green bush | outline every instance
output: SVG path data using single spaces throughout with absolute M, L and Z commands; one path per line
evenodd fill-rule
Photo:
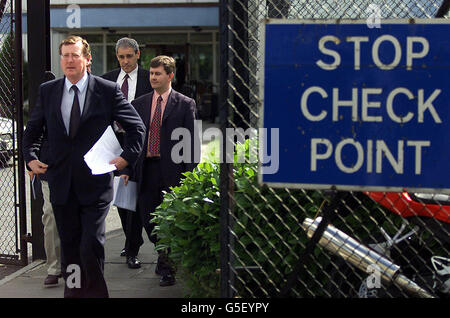
M 300 221 L 288 213 L 303 207 L 302 214 L 309 210 L 313 215 L 317 210 L 317 205 L 322 198 L 314 192 L 307 193 L 301 190 L 289 191 L 282 189 L 273 190 L 266 187 L 260 188 L 257 183 L 257 163 L 248 163 L 249 142 L 239 147 L 245 147 L 246 163 L 234 163 L 234 180 L 235 184 L 234 195 L 234 222 L 233 231 L 238 243 L 234 247 L 236 266 L 255 266 L 264 268 L 264 272 L 252 275 L 255 285 L 263 285 L 262 289 L 267 293 L 271 293 L 274 287 L 282 283 L 283 275 L 290 271 L 292 265 L 296 260 L 295 255 L 301 247 L 300 242 L 305 241 L 304 235 L 300 240 L 298 236 L 304 234 L 300 228 Z M 219 276 L 216 271 L 219 267 L 220 245 L 219 236 L 220 226 L 219 221 L 220 203 L 219 182 L 220 166 L 211 156 L 204 162 L 200 163 L 194 171 L 185 173 L 180 186 L 173 188 L 171 192 L 165 194 L 163 203 L 156 209 L 154 220 L 157 224 L 155 231 L 159 238 L 157 249 L 170 249 L 170 258 L 178 265 L 178 269 L 188 289 L 188 297 L 219 297 Z M 275 257 L 271 257 L 269 266 L 265 266 L 269 255 L 273 256 L 275 251 Z M 266 282 L 267 277 L 276 277 L 272 282 Z M 249 286 L 243 286 L 241 293 L 245 294 L 245 290 Z M 289 236 L 284 234 L 289 230 L 293 233 Z M 308 196 L 316 199 L 311 200 Z
M 216 271 L 219 267 L 219 255 L 220 251 L 219 236 L 219 211 L 220 207 L 219 182 L 219 164 L 206 162 L 201 164 L 192 172 L 187 172 L 180 186 L 173 188 L 171 192 L 165 194 L 163 203 L 156 209 L 154 221 L 158 224 L 155 229 L 159 239 L 157 249 L 171 248 L 169 256 L 178 266 L 178 270 L 190 291 L 190 297 L 218 297 L 219 283 Z
M 244 297 L 275 297 L 283 287 L 289 274 L 293 269 L 308 240 L 300 225 L 306 217 L 316 217 L 325 195 L 319 191 L 276 189 L 257 185 L 257 163 L 248 163 L 249 141 L 245 145 L 246 163 L 238 163 L 235 156 L 234 170 L 233 209 L 231 229 L 234 237 L 233 254 L 233 268 L 240 268 L 234 284 L 238 295 Z M 186 284 L 188 297 L 219 297 L 219 293 L 220 243 L 219 237 L 220 227 L 219 221 L 220 205 L 219 180 L 220 166 L 212 155 L 204 162 L 200 163 L 194 171 L 185 173 L 180 185 L 164 196 L 164 201 L 156 210 L 154 220 L 157 224 L 155 231 L 160 239 L 156 249 L 170 249 L 169 257 L 178 265 L 178 273 Z M 341 205 L 349 210 L 340 209 L 338 218 L 332 223 L 347 233 L 364 241 L 374 230 L 376 226 L 388 220 L 384 210 L 376 207 L 373 201 L 361 194 L 355 194 Z M 329 273 L 334 258 L 318 247 L 314 250 L 314 261 L 307 262 L 307 269 L 300 271 L 298 283 L 290 295 L 298 297 L 329 296 L 325 291 L 330 278 Z

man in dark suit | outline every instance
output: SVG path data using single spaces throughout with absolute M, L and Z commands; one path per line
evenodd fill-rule
M 116 56 L 119 63 L 120 67 L 102 75 L 101 77 L 118 83 L 122 90 L 125 96 L 130 102 L 134 99 L 152 91 L 152 88 L 149 81 L 149 71 L 138 66 L 138 61 L 140 57 L 140 52 L 138 43 L 134 39 L 128 38 L 120 38 L 116 44 Z
M 135 110 L 124 97 L 118 85 L 88 73 L 87 66 L 91 58 L 89 45 L 82 37 L 70 36 L 59 45 L 60 65 L 66 77 L 44 83 L 40 86 L 37 101 L 27 125 L 23 139 L 23 150 L 25 161 L 34 174 L 47 173 L 50 195 L 61 243 L 62 254 L 61 261 L 62 273 L 66 283 L 64 293 L 64 297 L 109 297 L 103 273 L 104 265 L 105 220 L 113 194 L 113 173 L 93 175 L 83 157 L 114 121 L 119 122 L 126 132 L 126 140 L 124 149 L 120 156 L 110 162 L 119 170 L 134 164 L 142 149 L 145 127 Z M 40 145 L 39 140 L 45 128 L 47 132 L 48 144 L 51 155 L 46 163 L 39 161 L 38 156 Z
M 135 99 L 132 103 L 146 126 L 146 136 L 144 146 L 135 166 L 135 175 L 138 181 L 138 208 L 145 229 L 150 241 L 156 245 L 157 239 L 152 233 L 154 226 L 150 221 L 155 208 L 160 205 L 163 199 L 163 191 L 170 191 L 170 187 L 178 185 L 183 172 L 193 170 L 200 160 L 200 146 L 199 135 L 195 125 L 196 107 L 194 100 L 172 89 L 171 84 L 175 70 L 175 62 L 172 57 L 164 56 L 158 56 L 151 60 L 150 67 L 150 82 L 154 91 Z M 164 252 L 159 252 L 158 261 L 155 272 L 161 276 L 160 286 L 169 286 L 175 283 L 175 273 Z M 182 141 L 172 139 L 172 135 L 178 128 L 188 133 L 184 135 Z M 180 148 L 183 153 L 172 154 L 172 150 L 177 144 L 177 150 L 180 142 L 183 144 Z
M 152 91 L 152 88 L 149 81 L 149 71 L 139 67 L 137 63 L 140 57 L 140 52 L 138 43 L 133 39 L 125 37 L 118 40 L 115 47 L 117 59 L 121 67 L 100 76 L 108 80 L 118 83 L 124 95 L 130 102 L 139 97 Z M 141 264 L 137 256 L 140 247 L 143 243 L 142 232 L 142 224 L 138 213 L 121 208 L 117 208 L 121 221 L 123 230 L 126 236 L 125 245 L 120 256 L 126 256 L 126 262 L 129 268 L 140 268 Z M 115 125 L 115 131 L 121 145 L 123 145 L 124 131 Z M 130 180 L 135 181 L 133 177 Z

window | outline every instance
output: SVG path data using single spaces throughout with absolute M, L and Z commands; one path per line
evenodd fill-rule
M 191 33 L 190 36 L 190 42 L 212 42 L 212 33 Z
M 115 45 L 106 45 L 106 58 L 107 56 L 106 63 L 106 68 L 105 72 L 108 72 L 119 67 L 120 67 L 120 65 L 117 59 L 115 51 Z
M 213 53 L 211 44 L 204 44 L 200 45 L 192 45 L 190 53 L 190 60 L 189 58 L 191 73 L 191 79 L 193 80 L 211 82 L 213 81 Z
M 95 45 L 91 45 L 91 53 L 92 61 L 91 70 L 92 74 L 97 75 L 101 75 L 104 73 L 103 70 L 103 45 L 99 45 L 93 44 Z
M 108 44 L 113 43 L 114 43 L 114 46 L 118 40 L 124 37 L 128 37 L 128 34 L 118 34 L 112 33 L 114 34 L 107 34 L 106 37 L 106 41 Z
M 151 45 L 158 43 L 174 44 L 185 43 L 187 42 L 187 33 L 151 33 L 149 34 L 132 34 L 132 36 L 131 37 L 135 39 L 140 45 L 150 44 Z

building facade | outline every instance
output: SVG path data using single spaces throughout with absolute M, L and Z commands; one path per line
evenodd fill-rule
M 115 44 L 118 39 L 125 36 L 134 38 L 139 42 L 141 52 L 140 65 L 148 69 L 150 61 L 153 57 L 163 54 L 174 57 L 177 63 L 177 72 L 174 84 L 175 88 L 181 90 L 192 90 L 191 95 L 195 93 L 201 95 L 205 92 L 215 93 L 219 79 L 218 72 L 219 50 L 218 28 L 219 24 L 219 1 L 189 0 L 174 0 L 170 1 L 160 0 L 111 0 L 107 1 L 95 0 L 50 0 L 50 21 L 52 53 L 57 52 L 60 41 L 70 34 L 79 35 L 87 39 L 91 46 L 93 62 L 92 67 L 92 73 L 98 75 L 119 67 L 115 54 Z M 59 66 L 59 58 L 58 54 L 52 54 L 52 70 L 57 77 L 62 75 Z

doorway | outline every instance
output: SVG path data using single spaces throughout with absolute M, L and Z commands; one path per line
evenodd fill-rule
M 186 74 L 188 74 L 188 63 L 185 62 L 188 60 L 188 45 L 145 45 L 145 47 L 141 49 L 140 66 L 148 70 L 150 66 L 151 59 L 159 55 L 165 55 L 170 56 L 174 58 L 176 62 L 176 72 L 175 77 L 173 83 L 173 88 L 180 92 L 185 93 L 186 89 L 185 88 L 187 79 L 186 78 Z M 188 95 L 192 98 L 191 94 Z

